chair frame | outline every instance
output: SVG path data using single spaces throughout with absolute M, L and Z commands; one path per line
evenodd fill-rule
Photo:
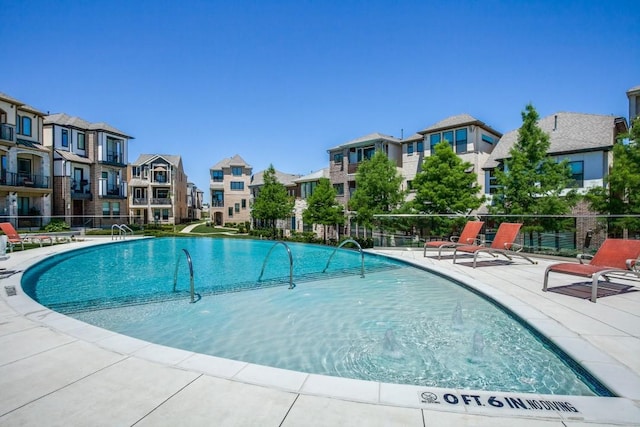
M 579 263 L 567 262 L 553 264 L 547 267 L 544 274 L 543 291 L 547 293 L 548 287 L 548 279 L 551 272 L 589 278 L 591 281 L 591 296 L 590 301 L 596 304 L 597 298 L 597 287 L 601 277 L 610 282 L 609 275 L 624 276 L 632 275 L 640 279 L 640 240 L 618 239 L 606 239 L 604 243 L 599 248 L 595 255 L 581 254 L 577 256 Z M 619 256 L 613 260 L 608 257 L 616 252 Z M 585 264 L 585 260 L 589 260 L 589 264 Z
M 438 248 L 438 260 L 441 260 L 441 253 L 444 248 L 448 249 L 460 246 L 474 244 L 480 244 L 480 241 L 477 237 L 484 224 L 484 221 L 468 221 L 459 236 L 451 236 L 449 241 L 427 241 L 424 245 L 423 257 L 426 257 L 427 252 L 427 248 Z
M 501 255 L 505 256 L 507 259 L 512 260 L 512 256 L 518 256 L 523 258 L 533 264 L 537 264 L 537 261 L 533 260 L 527 256 L 521 253 L 523 246 L 514 242 L 518 234 L 522 224 L 518 223 L 501 223 L 492 242 L 491 246 L 477 245 L 468 245 L 458 246 L 454 248 L 453 259 L 453 263 L 456 264 L 457 251 L 470 253 L 474 253 L 473 264 L 473 268 L 476 268 L 478 254 L 485 252 L 494 257 Z
M 7 237 L 7 241 L 8 247 L 10 252 L 13 252 L 13 249 L 16 244 L 20 244 L 23 251 L 24 249 L 24 243 L 33 243 L 38 242 L 42 248 L 43 242 L 48 240 L 52 246 L 53 244 L 53 239 L 49 236 L 40 236 L 36 235 L 22 236 L 17 232 L 11 223 L 7 222 L 2 222 L 4 223 L 0 223 L 0 229 Z

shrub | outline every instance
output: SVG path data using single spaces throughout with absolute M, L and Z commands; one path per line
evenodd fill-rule
M 44 227 L 44 231 L 49 232 L 61 232 L 70 230 L 70 227 L 66 222 L 59 219 L 53 219 Z

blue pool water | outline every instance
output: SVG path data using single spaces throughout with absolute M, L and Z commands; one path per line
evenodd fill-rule
M 365 278 L 360 277 L 361 256 L 355 251 L 340 249 L 333 258 L 326 273 L 322 273 L 334 248 L 288 243 L 293 259 L 295 289 L 289 289 L 289 259 L 285 247 L 270 241 L 196 238 L 164 238 L 126 242 L 84 249 L 52 257 L 26 271 L 21 282 L 25 292 L 40 303 L 91 324 L 151 342 L 207 354 L 298 371 L 401 384 L 485 390 L 575 395 L 610 395 L 606 389 L 543 338 L 491 302 L 447 278 L 379 256 L 365 255 Z M 188 303 L 189 272 L 183 248 L 192 256 L 195 289 L 203 297 L 195 304 Z M 272 249 L 261 283 L 257 283 L 266 255 Z M 177 264 L 179 292 L 173 292 L 173 277 Z

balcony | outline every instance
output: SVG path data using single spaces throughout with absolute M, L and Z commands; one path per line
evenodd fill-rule
M 171 205 L 171 198 L 151 198 L 150 200 L 150 204 L 155 206 L 158 205 Z
M 107 186 L 105 191 L 102 196 L 102 197 L 107 198 L 124 198 L 124 194 L 120 187 L 116 186 Z
M 44 188 L 49 188 L 50 178 L 49 176 L 45 176 L 32 174 L 18 173 L 7 172 L 3 171 L 0 175 L 0 185 L 3 185 L 19 187 Z
M 15 142 L 15 133 L 14 126 L 5 123 L 1 123 L 3 124 L 0 124 L 0 140 Z
M 213 200 L 210 205 L 211 207 L 215 207 L 219 208 L 224 207 L 224 201 L 222 200 Z
M 357 163 L 349 163 L 348 166 L 348 174 L 355 174 L 357 171 L 358 167 L 360 163 L 359 162 Z
M 105 163 L 115 165 L 120 165 L 124 166 L 125 164 L 124 157 L 122 153 L 107 151 L 101 162 L 101 163 Z
M 147 206 L 148 204 L 149 199 L 147 198 L 133 198 L 133 202 L 132 200 L 133 205 L 142 206 Z

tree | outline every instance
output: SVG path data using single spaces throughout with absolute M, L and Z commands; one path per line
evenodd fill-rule
M 332 225 L 340 225 L 344 223 L 344 215 L 343 206 L 336 201 L 336 191 L 332 186 L 329 179 L 325 178 L 321 178 L 311 194 L 307 200 L 307 207 L 303 213 L 303 219 L 305 223 L 319 224 L 324 226 L 324 241 L 326 244 L 327 226 Z
M 268 169 L 263 172 L 263 184 L 253 204 L 251 213 L 253 218 L 262 220 L 271 225 L 273 229 L 273 236 L 276 237 L 276 223 L 278 219 L 286 219 L 291 216 L 294 204 L 293 200 L 288 194 L 285 186 L 277 181 L 273 165 L 270 165 Z
M 356 175 L 356 190 L 353 196 L 349 201 L 349 209 L 357 212 L 356 218 L 362 225 L 370 227 L 373 225 L 373 215 L 389 213 L 399 206 L 404 196 L 400 188 L 402 177 L 397 169 L 395 161 L 391 160 L 381 151 L 376 151 L 371 159 L 363 161 L 359 166 Z
M 445 216 L 447 215 L 467 215 L 472 211 L 480 207 L 484 201 L 484 195 L 478 195 L 481 189 L 477 182 L 477 175 L 466 171 L 472 168 L 472 164 L 468 162 L 463 162 L 461 158 L 454 153 L 448 141 L 444 140 L 435 146 L 435 153 L 425 159 L 421 168 L 412 182 L 412 187 L 416 193 L 414 199 L 408 203 L 416 212 L 435 214 L 446 214 L 442 217 L 435 218 L 431 225 L 439 233 L 445 230 L 449 231 L 453 221 Z
M 496 170 L 496 180 L 498 187 L 490 211 L 497 214 L 522 215 L 534 216 L 529 222 L 529 231 L 555 230 L 561 228 L 557 215 L 568 214 L 577 201 L 577 194 L 575 190 L 566 190 L 572 185 L 571 172 L 567 159 L 559 162 L 547 155 L 550 144 L 549 137 L 537 124 L 539 117 L 534 107 L 529 103 L 522 113 L 523 125 L 518 131 L 518 140 L 510 150 L 510 158 L 504 160 L 504 168 Z
M 613 162 L 609 174 L 605 179 L 604 186 L 591 188 L 585 197 L 592 209 L 598 212 L 618 216 L 611 219 L 610 224 L 613 233 L 621 234 L 624 229 L 640 230 L 640 219 L 632 217 L 626 217 L 622 215 L 640 215 L 640 116 L 633 121 L 630 131 L 620 136 L 613 148 Z M 628 143 L 624 143 L 623 139 L 628 139 Z

